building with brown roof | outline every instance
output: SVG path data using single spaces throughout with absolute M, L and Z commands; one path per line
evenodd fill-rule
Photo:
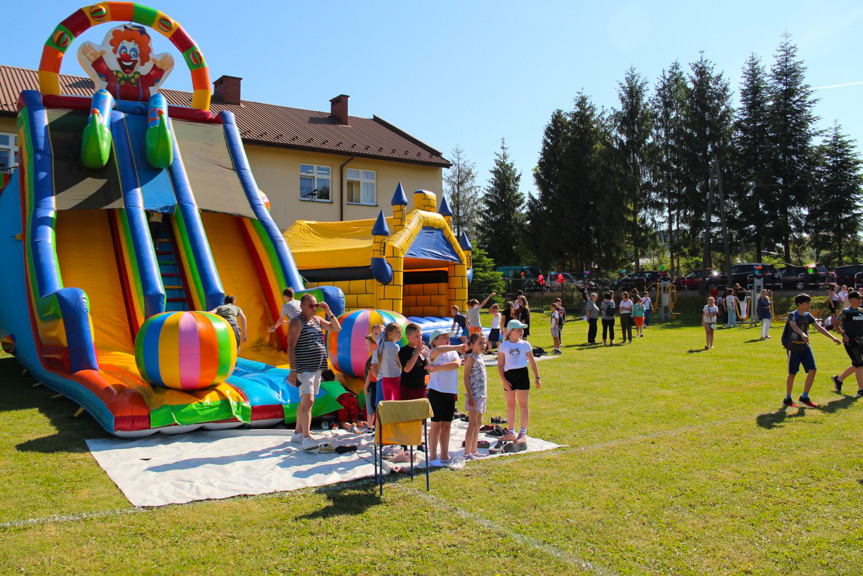
M 296 220 L 336 221 L 374 218 L 387 203 L 399 181 L 407 191 L 422 189 L 441 191 L 443 170 L 451 165 L 440 152 L 378 117 L 364 118 L 349 115 L 347 94 L 332 98 L 330 112 L 313 111 L 241 100 L 241 77 L 223 76 L 214 82 L 213 111 L 229 110 L 234 113 L 258 186 L 270 198 L 273 219 L 284 231 Z M 23 89 L 38 90 L 38 78 L 35 70 L 0 65 L 0 169 L 15 163 L 17 99 Z M 95 91 L 92 81 L 85 77 L 60 75 L 62 93 L 70 95 L 90 95 Z M 191 106 L 192 93 L 183 91 L 160 90 L 170 104 L 176 106 Z

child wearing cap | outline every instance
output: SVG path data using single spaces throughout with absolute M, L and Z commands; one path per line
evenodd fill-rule
M 454 416 L 459 380 L 458 370 L 461 364 L 459 352 L 466 351 L 466 345 L 448 345 L 451 332 L 439 329 L 432 332 L 429 339 L 431 347 L 428 369 L 430 376 L 428 386 L 428 399 L 433 411 L 428 437 L 429 443 L 427 456 L 429 465 L 437 467 L 448 466 L 451 461 L 449 455 L 449 444 L 451 424 Z
M 838 345 L 840 341 L 824 329 L 810 314 L 811 298 L 808 294 L 800 294 L 794 298 L 797 310 L 789 314 L 787 325 L 790 332 L 790 339 L 788 343 L 788 374 L 786 384 L 786 396 L 782 403 L 786 407 L 796 407 L 791 395 L 795 378 L 801 365 L 807 374 L 803 392 L 799 399 L 804 404 L 811 407 L 818 407 L 808 396 L 816 375 L 816 366 L 809 340 L 808 330 L 810 326 L 814 326 L 816 330 L 831 339 Z
M 858 291 L 852 290 L 848 295 L 849 307 L 844 309 L 840 312 L 834 325 L 834 329 L 842 336 L 845 350 L 851 361 L 851 365 L 840 375 L 832 377 L 836 392 L 841 394 L 843 381 L 854 372 L 858 386 L 857 397 L 863 397 L 863 312 L 859 308 L 863 299 Z
M 498 352 L 498 372 L 503 384 L 507 409 L 507 422 L 508 428 L 500 441 L 511 441 L 526 447 L 529 418 L 529 408 L 528 404 L 530 387 L 530 377 L 528 371 L 528 363 L 535 377 L 536 388 L 540 389 L 541 381 L 530 343 L 521 339 L 527 325 L 517 320 L 511 320 L 507 326 L 507 339 L 500 346 Z M 513 433 L 516 411 L 516 401 L 520 412 L 520 427 L 518 436 Z

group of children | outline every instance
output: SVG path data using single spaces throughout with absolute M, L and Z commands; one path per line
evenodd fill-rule
M 802 394 L 797 400 L 808 407 L 819 407 L 809 396 L 816 374 L 817 369 L 809 338 L 810 326 L 838 345 L 842 344 L 852 364 L 842 374 L 831 376 L 835 392 L 841 393 L 844 380 L 854 373 L 858 386 L 857 397 L 863 397 L 863 311 L 859 310 L 863 299 L 858 291 L 845 292 L 845 299 L 840 300 L 834 287 L 828 297 L 828 303 L 832 327 L 842 338 L 835 337 L 813 317 L 810 311 L 812 297 L 807 294 L 798 294 L 794 299 L 796 310 L 789 313 L 781 341 L 787 352 L 788 363 L 787 368 L 786 391 L 783 407 L 798 407 L 792 397 L 793 384 L 801 366 L 806 374 Z M 712 349 L 719 311 L 714 297 L 710 296 L 703 309 L 702 320 L 706 335 L 705 349 Z M 763 289 L 756 303 L 756 313 L 762 325 L 762 334 L 760 340 L 770 339 L 769 330 L 773 314 L 768 291 Z M 845 308 L 840 310 L 836 301 L 848 304 Z
M 468 420 L 464 451 L 466 461 L 484 457 L 478 450 L 478 435 L 488 396 L 487 376 L 483 356 L 490 347 L 478 320 L 481 303 L 472 299 L 465 318 L 468 334 L 460 333 L 461 344 L 450 344 L 452 331 L 437 329 L 429 335 L 428 346 L 423 343 L 421 327 L 413 322 L 405 327 L 407 345 L 401 347 L 402 329 L 398 324 L 376 325 L 366 339 L 369 356 L 365 371 L 365 388 L 369 415 L 374 413 L 377 400 L 394 401 L 428 397 L 433 413 L 428 436 L 427 461 L 430 466 L 448 466 L 451 462 L 449 447 L 451 427 L 459 393 L 459 370 L 463 362 L 464 406 Z M 526 447 L 529 415 L 528 398 L 531 385 L 528 365 L 533 370 L 536 388 L 540 387 L 540 378 L 530 344 L 523 339 L 528 325 L 512 318 L 505 324 L 506 336 L 498 349 L 498 372 L 503 385 L 507 408 L 507 427 L 499 441 Z M 519 434 L 513 433 L 517 406 L 521 412 Z M 498 317 L 499 332 L 500 312 L 492 318 Z

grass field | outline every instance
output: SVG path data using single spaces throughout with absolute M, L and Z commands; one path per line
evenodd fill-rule
M 88 453 L 84 439 L 105 435 L 89 416 L 73 417 L 76 405 L 33 383 L 10 357 L 0 361 L 0 574 L 353 574 L 862 574 L 863 570 L 863 464 L 860 442 L 863 402 L 833 393 L 828 377 L 848 365 L 843 350 L 817 334 L 812 340 L 820 371 L 812 395 L 822 409 L 780 411 L 786 369 L 777 326 L 770 341 L 759 343 L 760 327 L 719 330 L 714 351 L 703 351 L 703 330 L 691 320 L 648 327 L 645 338 L 611 348 L 584 346 L 586 324 L 572 321 L 566 325 L 562 358 L 540 363 L 544 386 L 531 394 L 532 434 L 568 446 L 556 451 L 475 463 L 460 471 L 436 470 L 429 495 L 422 482 L 399 478 L 389 483 L 381 500 L 364 480 L 322 489 L 141 510 L 132 508 Z M 551 348 L 547 317 L 534 313 L 534 344 Z M 503 400 L 495 372 L 490 372 L 490 416 L 503 414 Z M 679 307 L 694 310 L 700 305 L 694 300 Z

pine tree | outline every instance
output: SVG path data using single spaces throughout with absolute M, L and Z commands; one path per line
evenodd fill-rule
M 689 208 L 690 220 L 688 224 L 693 241 L 697 244 L 699 236 L 702 249 L 702 273 L 712 266 L 712 231 L 715 215 L 719 207 L 711 192 L 711 165 L 717 160 L 722 167 L 727 167 L 732 129 L 733 111 L 730 102 L 730 87 L 723 75 L 715 72 L 715 64 L 704 57 L 703 52 L 699 59 L 690 65 L 691 69 L 687 87 L 688 98 L 684 118 L 685 137 L 683 158 L 686 193 L 685 203 Z M 706 289 L 706 282 L 701 286 Z
M 520 247 L 523 241 L 525 218 L 525 197 L 519 189 L 521 176 L 510 159 L 504 138 L 502 139 L 500 151 L 495 154 L 494 167 L 490 170 L 491 178 L 482 198 L 480 210 L 479 243 L 491 259 L 500 265 L 518 264 Z
M 497 265 L 503 265 L 492 260 L 481 247 L 474 247 L 471 256 L 473 271 L 473 277 L 468 290 L 470 298 L 485 299 L 490 293 L 494 292 L 502 296 L 504 293 L 504 280 L 502 274 L 496 271 Z
M 569 116 L 559 109 L 552 113 L 551 119 L 545 128 L 539 159 L 533 174 L 538 192 L 536 196 L 530 195 L 527 200 L 526 230 L 525 243 L 537 262 L 544 265 L 548 264 L 556 248 L 560 249 L 560 243 L 552 231 L 552 227 L 563 221 L 563 215 L 552 208 L 560 203 L 564 196 L 562 189 L 565 180 L 563 173 L 570 135 Z
M 843 265 L 846 257 L 852 252 L 851 247 L 860 243 L 861 224 L 863 220 L 859 206 L 863 196 L 863 175 L 861 175 L 861 160 L 852 141 L 845 135 L 841 133 L 840 125 L 836 121 L 827 139 L 817 150 L 818 164 L 816 190 L 817 203 L 810 206 L 807 228 L 811 234 L 811 242 L 817 253 L 824 255 L 827 262 L 839 266 Z
M 672 273 L 683 274 L 679 262 L 683 243 L 681 233 L 681 225 L 684 208 L 683 198 L 682 151 L 684 147 L 684 119 L 687 93 L 686 80 L 679 63 L 675 60 L 667 70 L 663 70 L 657 83 L 651 103 L 654 111 L 654 129 L 653 140 L 655 144 L 653 160 L 653 178 L 657 196 L 662 208 Z
M 640 252 L 645 240 L 646 227 L 644 221 L 653 207 L 652 202 L 650 182 L 650 166 L 652 151 L 651 133 L 653 128 L 654 116 L 647 96 L 648 82 L 631 67 L 626 72 L 623 82 L 618 83 L 618 94 L 621 108 L 612 113 L 614 132 L 613 143 L 622 186 L 619 192 L 619 203 L 623 207 L 626 230 L 626 243 L 632 251 L 635 270 L 640 271 Z
M 816 100 L 812 95 L 813 91 L 805 81 L 806 66 L 797 57 L 797 46 L 790 41 L 790 35 L 786 33 L 778 47 L 770 74 L 770 89 L 771 101 L 768 118 L 770 129 L 770 168 L 771 186 L 770 193 L 776 202 L 775 214 L 771 220 L 772 238 L 783 245 L 785 261 L 791 262 L 791 244 L 801 233 L 807 200 L 812 190 L 812 175 L 814 171 L 814 156 L 811 142 L 816 133 L 815 124 L 817 119 L 813 111 Z
M 476 227 L 475 227 L 478 214 L 479 188 L 476 183 L 476 174 L 475 163 L 467 160 L 462 149 L 456 145 L 452 152 L 452 164 L 444 178 L 444 193 L 448 199 L 450 208 L 453 212 L 452 223 L 457 237 L 464 232 L 471 238 L 475 238 Z
M 770 92 L 765 68 L 756 54 L 751 54 L 745 63 L 743 68 L 738 117 L 735 129 L 733 162 L 736 184 L 733 188 L 738 206 L 733 225 L 742 238 L 755 244 L 755 261 L 762 262 L 766 236 L 766 226 L 769 216 L 775 213 L 773 196 L 770 192 L 770 129 L 769 120 Z

